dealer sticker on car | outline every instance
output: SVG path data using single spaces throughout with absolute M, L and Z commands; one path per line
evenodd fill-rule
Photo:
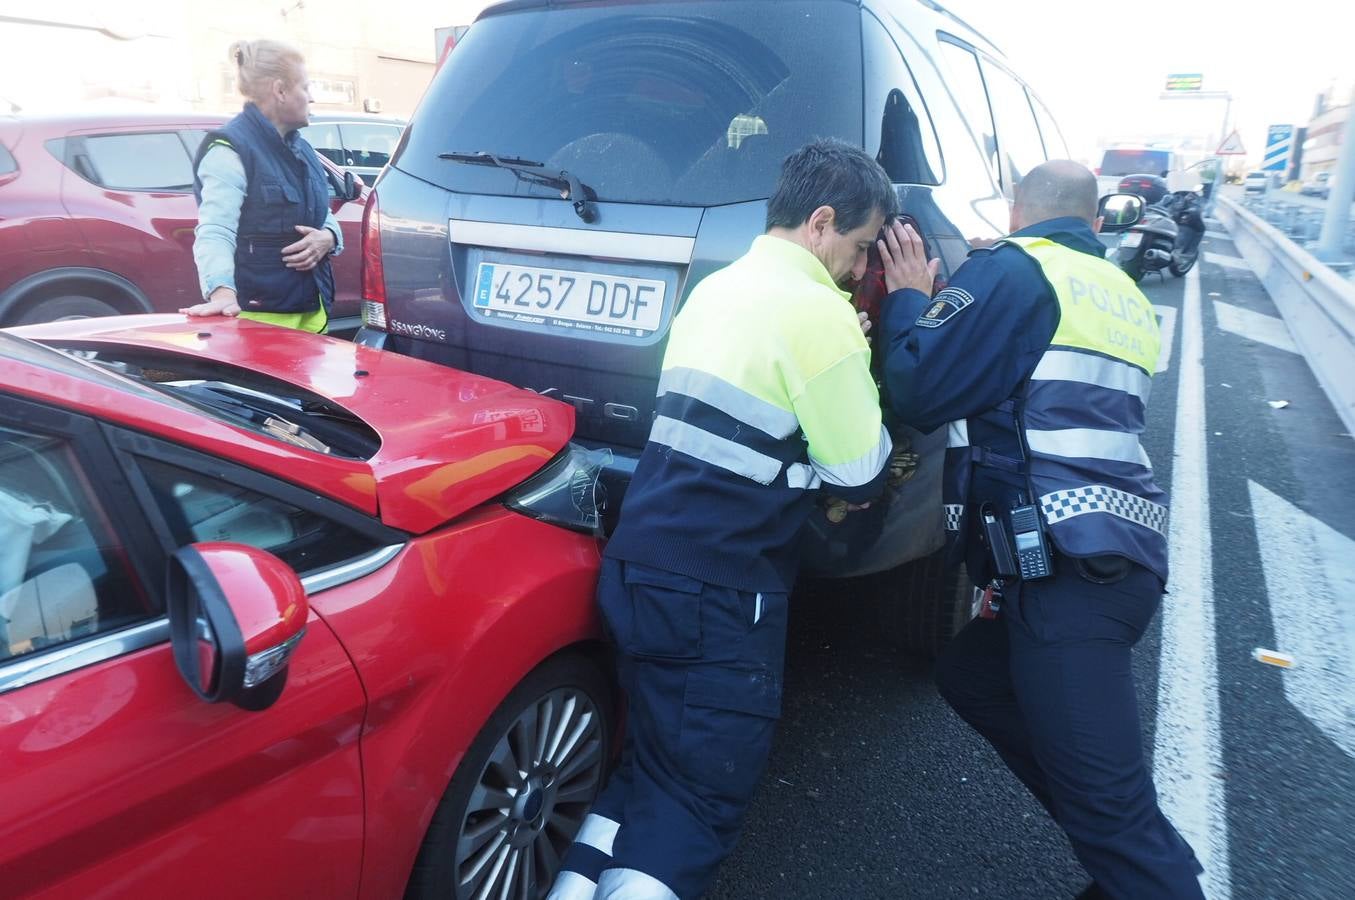
M 656 331 L 662 319 L 665 282 L 657 280 L 531 267 L 500 263 L 481 263 L 478 268 L 473 306 L 485 316 L 562 328 L 636 337 L 643 337 Z

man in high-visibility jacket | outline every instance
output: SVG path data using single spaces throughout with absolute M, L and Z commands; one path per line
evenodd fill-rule
M 1010 235 L 991 248 L 975 250 L 941 292 L 931 297 L 932 273 L 914 233 L 890 228 L 881 247 L 888 290 L 881 325 L 888 401 L 903 421 L 924 431 L 950 424 L 943 495 L 951 548 L 980 588 L 998 581 L 1000 613 L 976 618 L 953 640 L 937 664 L 937 684 L 948 703 L 992 744 L 1007 765 L 1063 828 L 1093 881 L 1085 897 L 1201 898 L 1194 853 L 1162 814 L 1143 754 L 1130 652 L 1160 605 L 1167 574 L 1166 501 L 1139 441 L 1160 343 L 1152 306 L 1130 279 L 1102 257 L 1095 177 L 1080 164 L 1053 160 L 1034 169 L 1017 185 Z M 1052 575 L 1040 572 L 1041 545 L 1052 563 Z M 1007 540 L 986 540 L 988 528 L 1001 528 Z M 1024 555 L 989 550 L 1004 542 Z
M 788 593 L 796 576 L 798 537 L 817 489 L 853 503 L 866 503 L 882 489 L 891 450 L 869 364 L 869 349 L 842 281 L 864 274 L 868 249 L 898 202 L 887 174 L 858 147 L 824 139 L 789 155 L 768 208 L 766 234 L 756 238 L 747 254 L 697 284 L 672 325 L 660 378 L 655 422 L 626 494 L 620 522 L 605 551 L 598 589 L 599 606 L 617 649 L 618 679 L 629 700 L 622 762 L 587 816 L 549 900 L 686 900 L 700 896 L 737 839 L 748 803 L 768 757 L 774 724 L 780 713 Z

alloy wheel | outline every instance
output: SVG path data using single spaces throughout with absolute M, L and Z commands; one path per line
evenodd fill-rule
M 549 889 L 563 855 L 583 821 L 602 781 L 605 755 L 599 711 L 589 694 L 568 686 L 550 691 L 523 710 L 498 740 L 469 797 L 456 846 L 456 895 L 459 900 L 540 900 Z

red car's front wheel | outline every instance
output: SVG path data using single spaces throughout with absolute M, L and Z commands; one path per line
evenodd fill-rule
M 407 897 L 465 900 L 506 897 L 516 900 L 538 900 L 547 894 L 564 854 L 583 821 L 605 778 L 613 728 L 611 692 L 597 666 L 584 657 L 566 656 L 553 658 L 536 669 L 507 697 L 476 738 L 454 776 L 432 820 L 410 880 Z

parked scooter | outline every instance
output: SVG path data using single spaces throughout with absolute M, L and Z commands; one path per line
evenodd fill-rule
M 1174 276 L 1184 276 L 1196 263 L 1205 229 L 1200 196 L 1193 191 L 1167 192 L 1165 182 L 1155 176 L 1132 176 L 1122 181 L 1122 189 L 1141 195 L 1148 204 L 1141 220 L 1122 235 L 1117 258 L 1122 270 L 1136 282 L 1141 280 L 1146 273 L 1166 269 Z

